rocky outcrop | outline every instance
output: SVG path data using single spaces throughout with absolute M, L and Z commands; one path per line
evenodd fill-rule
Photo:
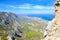
M 18 20 L 18 17 L 14 14 L 10 12 L 0 12 L 0 32 L 1 34 L 0 35 L 3 36 L 7 34 L 7 38 L 8 40 L 12 39 L 10 40 L 15 40 L 16 37 L 20 38 L 21 37 L 20 33 L 22 33 L 20 23 Z
M 47 28 L 45 30 L 44 35 L 44 39 L 42 40 L 60 40 L 60 0 L 57 0 L 55 4 L 55 18 L 49 23 L 48 24 Z

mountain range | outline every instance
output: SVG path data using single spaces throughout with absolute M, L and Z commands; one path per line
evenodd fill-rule
M 2 38 L 2 36 L 6 36 L 8 37 L 3 39 L 4 40 L 6 40 L 8 38 L 10 40 L 12 40 L 16 38 L 16 37 L 21 37 L 20 33 L 22 33 L 22 31 L 20 29 L 20 24 L 17 20 L 18 18 L 15 14 L 8 12 L 0 12 L 0 34 Z M 17 36 L 17 35 L 18 35 L 19 36 Z M 2 39 L 1 39 L 1 40 L 2 40 Z
M 43 37 L 43 32 L 46 27 L 48 23 L 49 22 L 41 18 L 34 17 L 22 16 L 18 16 L 15 14 L 11 12 L 0 12 L 0 39 L 3 40 L 16 40 L 14 39 L 19 40 L 38 40 L 36 39 L 41 40 Z

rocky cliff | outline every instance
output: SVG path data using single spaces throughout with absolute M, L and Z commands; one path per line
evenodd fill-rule
M 15 40 L 16 38 L 20 38 L 21 37 L 20 33 L 22 32 L 21 29 L 20 22 L 19 24 L 18 17 L 16 15 L 10 12 L 0 12 L 0 40 Z M 4 36 L 5 36 L 5 37 L 4 38 Z
M 44 35 L 44 39 L 42 40 L 60 40 L 60 0 L 57 0 L 55 3 L 55 18 L 50 22 L 49 23 L 46 29 L 45 30 Z

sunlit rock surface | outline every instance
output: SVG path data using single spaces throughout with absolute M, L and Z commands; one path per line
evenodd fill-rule
M 55 3 L 55 18 L 49 23 L 48 24 L 47 28 L 45 30 L 44 35 L 44 39 L 42 40 L 60 40 L 60 0 L 57 0 Z

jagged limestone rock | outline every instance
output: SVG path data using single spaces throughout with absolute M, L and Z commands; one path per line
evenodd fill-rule
M 22 34 L 21 28 L 20 21 L 19 23 L 17 15 L 14 14 L 9 12 L 0 12 L 0 40 L 8 40 L 6 39 L 11 40 L 16 39 L 16 37 L 21 38 L 21 32 Z
M 60 0 L 57 0 L 55 4 L 55 18 L 49 23 L 48 24 L 48 25 L 44 33 L 44 39 L 42 40 L 60 40 Z

